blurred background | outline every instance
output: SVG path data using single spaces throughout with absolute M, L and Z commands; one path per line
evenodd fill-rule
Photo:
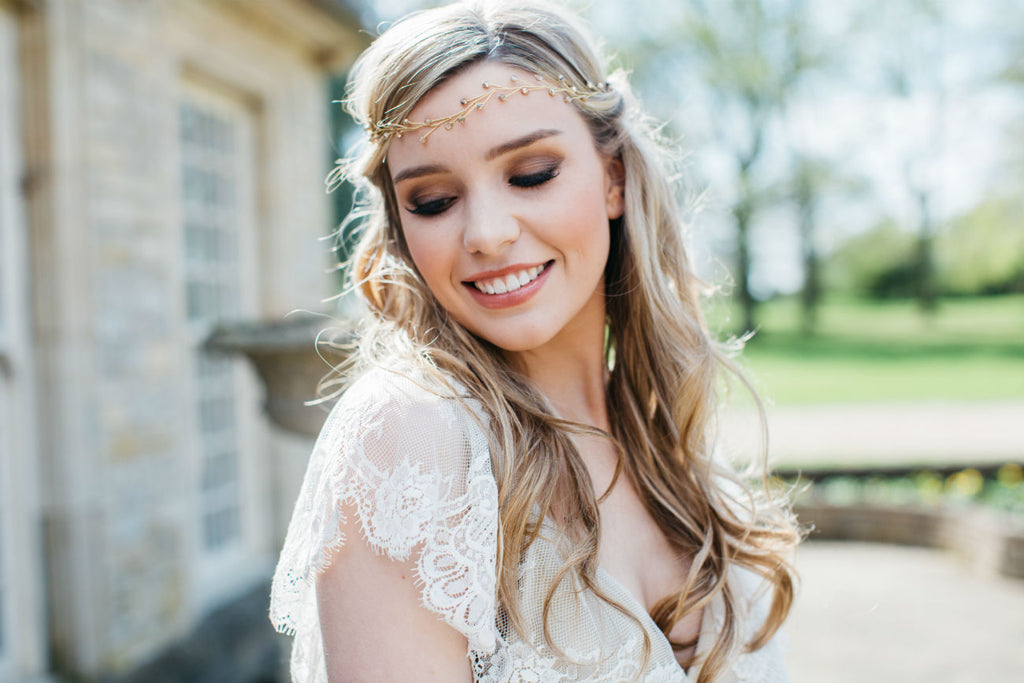
M 337 104 L 352 60 L 388 22 L 426 3 L 393 0 L 0 0 L 0 681 L 272 682 L 286 679 L 287 638 L 273 634 L 266 616 L 268 583 L 323 408 L 305 406 L 328 365 L 313 352 L 313 338 L 326 326 L 332 339 L 349 335 L 332 234 L 351 202 L 346 188 L 326 196 L 323 177 L 357 134 Z M 680 169 L 692 254 L 711 287 L 707 316 L 723 338 L 753 333 L 741 358 L 768 406 L 772 484 L 793 489 L 809 538 L 796 557 L 804 584 L 788 628 L 794 681 L 1024 682 L 1024 33 L 1024 7 L 1013 0 L 646 0 L 596 0 L 575 6 L 631 76 L 637 95 L 683 152 Z M 738 392 L 722 416 L 725 450 L 748 459 L 758 449 L 755 407 Z

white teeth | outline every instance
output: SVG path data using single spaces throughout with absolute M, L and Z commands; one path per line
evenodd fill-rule
M 478 290 L 488 294 L 502 294 L 514 291 L 536 279 L 544 269 L 543 265 L 522 270 L 516 273 L 508 274 L 507 276 L 495 278 L 488 280 L 480 280 L 472 282 Z

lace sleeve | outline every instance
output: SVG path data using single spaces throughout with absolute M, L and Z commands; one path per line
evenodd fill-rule
M 481 411 L 469 400 L 426 389 L 423 383 L 385 370 L 374 370 L 358 380 L 331 411 L 315 445 L 297 501 L 272 585 L 270 617 L 277 630 L 296 635 L 292 660 L 293 680 L 320 680 L 322 651 L 315 593 L 316 577 L 345 544 L 345 535 L 358 529 L 372 550 L 395 560 L 414 558 L 422 604 L 467 637 L 470 651 L 489 653 L 495 649 L 495 563 L 497 543 L 497 492 L 491 469 L 487 440 L 478 421 Z M 346 520 L 342 509 L 355 510 L 358 519 Z

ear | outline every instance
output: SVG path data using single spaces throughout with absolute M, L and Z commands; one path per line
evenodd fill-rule
M 625 172 L 622 160 L 618 157 L 608 158 L 606 165 L 606 172 L 607 182 L 606 201 L 607 213 L 609 220 L 620 218 L 624 212 L 624 196 Z

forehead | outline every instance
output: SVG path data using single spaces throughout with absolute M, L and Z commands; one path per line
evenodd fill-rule
M 550 78 L 540 82 L 533 73 L 500 63 L 485 62 L 469 67 L 427 93 L 405 118 L 412 122 L 436 121 L 459 115 L 468 105 L 469 109 L 464 115 L 434 129 L 426 127 L 392 139 L 388 155 L 394 170 L 395 162 L 428 160 L 454 153 L 463 158 L 479 148 L 490 147 L 540 129 L 555 129 L 572 138 L 589 132 L 580 113 L 559 94 L 551 95 L 547 89 Z M 487 98 L 473 107 L 473 99 L 489 94 Z

